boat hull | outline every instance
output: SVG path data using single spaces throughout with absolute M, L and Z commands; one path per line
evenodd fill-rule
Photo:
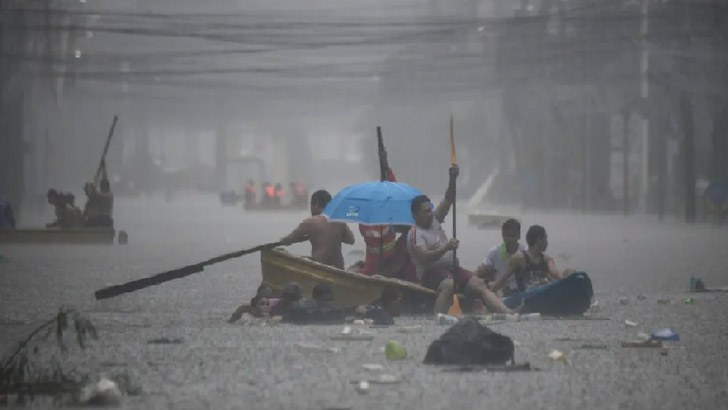
M 334 291 L 335 298 L 334 302 L 336 306 L 344 308 L 365 305 L 375 301 L 380 297 L 385 286 L 390 285 L 396 286 L 405 294 L 413 294 L 425 299 L 429 298 L 434 299 L 436 293 L 432 290 L 421 287 L 410 282 L 378 276 L 368 276 L 358 273 L 339 269 L 292 255 L 282 249 L 274 249 L 261 251 L 261 261 L 263 282 L 275 289 L 280 290 L 287 283 L 294 281 L 301 284 L 304 298 L 310 298 L 315 285 L 322 282 L 330 284 Z
M 51 244 L 55 243 L 72 244 L 113 244 L 116 234 L 116 230 L 108 228 L 88 228 L 68 229 L 46 228 L 23 228 L 17 229 L 0 230 L 0 243 L 35 244 Z

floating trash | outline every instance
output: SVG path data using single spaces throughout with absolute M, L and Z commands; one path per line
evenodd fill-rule
M 662 348 L 663 346 L 661 341 L 655 340 L 639 340 L 637 341 L 624 341 L 620 343 L 623 348 Z
M 652 335 L 652 340 L 669 341 L 679 341 L 680 339 L 678 333 L 669 328 L 666 328 L 655 331 Z
M 555 349 L 550 352 L 548 356 L 551 360 L 556 361 L 564 361 L 566 358 L 566 354 L 559 350 Z
M 362 368 L 368 371 L 373 372 L 380 372 L 385 370 L 384 366 L 380 364 L 362 364 Z
M 625 320 L 625 325 L 629 327 L 633 327 L 637 326 L 637 323 L 629 320 Z
M 357 384 L 356 388 L 357 392 L 361 394 L 365 394 L 369 393 L 370 385 L 368 381 L 361 381 Z
M 398 327 L 397 330 L 398 333 L 408 334 L 415 333 L 421 333 L 423 328 L 421 325 L 414 325 L 410 326 L 406 326 Z
M 402 360 L 407 358 L 407 352 L 405 348 L 401 344 L 396 341 L 389 341 L 385 347 L 385 353 L 386 357 L 390 360 Z

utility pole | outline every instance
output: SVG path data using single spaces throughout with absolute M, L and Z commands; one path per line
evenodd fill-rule
M 682 91 L 680 98 L 680 106 L 684 136 L 683 145 L 684 164 L 685 202 L 685 223 L 694 223 L 696 216 L 695 177 L 695 163 L 694 165 L 695 156 L 693 128 L 693 110 L 689 95 L 687 91 Z
M 623 173 L 623 213 L 625 217 L 629 215 L 629 138 L 629 126 L 630 112 L 629 108 L 625 108 L 623 112 L 623 132 L 622 151 L 623 165 L 622 169 Z
M 640 188 L 639 207 L 645 213 L 647 209 L 647 199 L 649 179 L 649 169 L 648 165 L 649 161 L 649 141 L 650 119 L 652 110 L 649 101 L 649 62 L 650 58 L 649 45 L 647 39 L 649 32 L 649 4 L 650 0 L 642 0 L 641 19 L 641 46 L 642 51 L 641 58 L 641 73 L 640 77 L 641 87 L 641 98 L 645 105 L 645 109 L 642 115 L 642 151 Z

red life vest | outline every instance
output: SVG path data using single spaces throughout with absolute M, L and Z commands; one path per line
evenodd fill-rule
M 379 261 L 380 255 L 385 258 L 391 257 L 395 252 L 395 248 L 397 241 L 395 232 L 392 225 L 366 225 L 360 224 L 359 229 L 365 241 L 366 247 L 365 267 L 361 271 L 361 273 L 370 274 L 374 274 L 379 273 Z M 391 182 L 397 182 L 393 173 L 390 168 L 387 173 L 387 180 Z
M 266 185 L 265 188 L 265 192 L 267 197 L 271 197 L 272 198 L 275 194 L 275 190 L 273 186 L 271 185 Z

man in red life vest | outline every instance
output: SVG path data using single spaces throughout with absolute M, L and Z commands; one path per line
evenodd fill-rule
M 366 225 L 360 224 L 359 229 L 364 239 L 366 247 L 366 253 L 364 267 L 358 272 L 368 275 L 382 274 L 386 276 L 396 276 L 400 269 L 394 258 L 397 248 L 397 240 L 395 227 L 389 224 L 381 225 Z M 386 180 L 392 182 L 396 182 L 396 178 L 388 164 L 386 150 L 382 147 L 380 150 L 380 160 L 385 173 Z
M 307 207 L 308 190 L 304 182 L 299 180 L 300 181 L 291 182 L 290 185 L 293 198 L 292 203 L 297 206 L 303 207 Z
M 251 205 L 255 203 L 256 201 L 256 191 L 255 182 L 251 179 L 249 179 L 245 187 L 244 192 L 244 196 L 245 204 L 247 205 Z
M 282 198 L 285 193 L 285 192 L 281 184 L 282 183 L 276 183 L 276 184 L 274 188 L 273 199 L 274 203 L 276 206 L 280 206 L 282 202 Z

